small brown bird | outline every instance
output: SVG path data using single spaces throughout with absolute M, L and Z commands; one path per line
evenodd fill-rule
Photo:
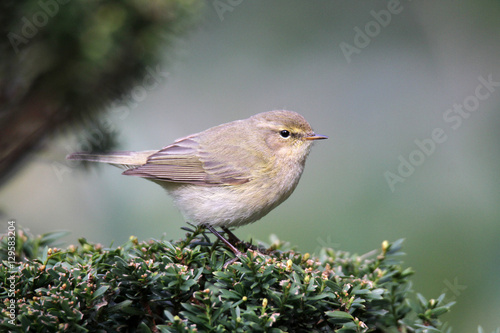
M 123 174 L 147 178 L 163 186 L 173 198 L 176 205 L 188 221 L 205 226 L 237 254 L 242 254 L 213 227 L 221 227 L 234 242 L 237 238 L 227 228 L 240 226 L 257 221 L 289 197 L 298 184 L 308 155 L 313 142 L 328 137 L 315 134 L 308 123 L 300 114 L 290 111 L 278 110 L 256 114 L 249 118 L 226 123 L 180 139 L 160 150 L 112 152 L 105 154 L 74 153 L 66 157 L 72 160 L 82 160 L 107 163 L 126 168 Z

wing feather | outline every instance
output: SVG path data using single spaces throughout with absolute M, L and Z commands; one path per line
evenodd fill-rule
M 223 185 L 241 184 L 249 181 L 250 174 L 248 168 L 229 164 L 225 161 L 215 159 L 208 153 L 204 150 L 202 145 L 196 139 L 196 135 L 192 135 L 178 140 L 172 144 L 149 156 L 145 164 L 136 168 L 130 169 L 124 172 L 125 175 L 132 175 L 164 181 L 195 184 L 208 186 Z M 240 150 L 240 147 L 232 146 L 227 146 L 224 150 Z

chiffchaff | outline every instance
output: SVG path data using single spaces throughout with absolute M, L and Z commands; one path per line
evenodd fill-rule
M 238 239 L 227 228 L 245 225 L 260 219 L 289 197 L 297 185 L 303 171 L 306 158 L 314 140 L 326 139 L 326 136 L 316 135 L 306 120 L 300 114 L 290 111 L 278 110 L 257 114 L 247 119 L 226 123 L 180 139 L 160 150 L 132 152 L 112 152 L 105 154 L 73 153 L 66 158 L 73 160 L 82 160 L 107 163 L 125 168 L 123 174 L 147 178 L 163 186 L 173 198 L 176 205 L 181 211 L 186 219 L 192 223 L 204 225 L 236 253 L 241 253 L 213 227 L 220 227 L 225 231 L 233 242 Z

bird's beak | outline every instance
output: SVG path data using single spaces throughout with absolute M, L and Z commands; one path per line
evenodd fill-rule
M 315 134 L 313 133 L 314 134 L 304 137 L 305 140 L 317 140 L 328 139 L 328 137 L 327 136 Z

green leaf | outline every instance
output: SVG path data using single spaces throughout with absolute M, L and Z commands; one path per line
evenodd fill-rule
M 42 255 L 40 259 L 40 261 L 44 264 L 48 263 L 47 262 L 48 254 L 48 246 L 45 246 L 42 250 Z
M 426 298 L 422 295 L 419 293 L 416 294 L 416 295 L 419 301 L 422 306 L 427 306 L 428 302 Z
M 109 285 L 104 285 L 106 286 L 102 286 L 95 291 L 93 295 L 93 299 L 95 299 L 99 297 L 105 293 L 109 288 Z
M 349 313 L 342 311 L 335 310 L 333 311 L 326 311 L 325 314 L 329 317 L 329 321 L 336 323 L 344 323 L 349 322 L 354 320 L 354 318 Z
M 68 231 L 53 231 L 55 232 L 50 232 L 42 235 L 39 244 L 42 246 L 47 245 L 51 245 L 56 241 L 70 234 L 70 232 Z
M 330 288 L 333 292 L 341 292 L 342 290 L 342 289 L 338 284 L 331 280 L 326 280 L 325 282 L 326 286 Z
M 431 310 L 431 313 L 433 317 L 437 317 L 445 313 L 449 312 L 449 307 L 444 307 L 444 306 L 442 307 L 438 307 L 434 309 Z
M 391 244 L 388 252 L 387 253 L 387 254 L 391 254 L 393 255 L 400 251 L 402 247 L 402 243 L 403 243 L 405 239 L 403 238 L 401 238 Z
M 152 333 L 149 327 L 143 322 L 142 322 L 138 325 L 137 330 L 137 332 L 144 333 Z

